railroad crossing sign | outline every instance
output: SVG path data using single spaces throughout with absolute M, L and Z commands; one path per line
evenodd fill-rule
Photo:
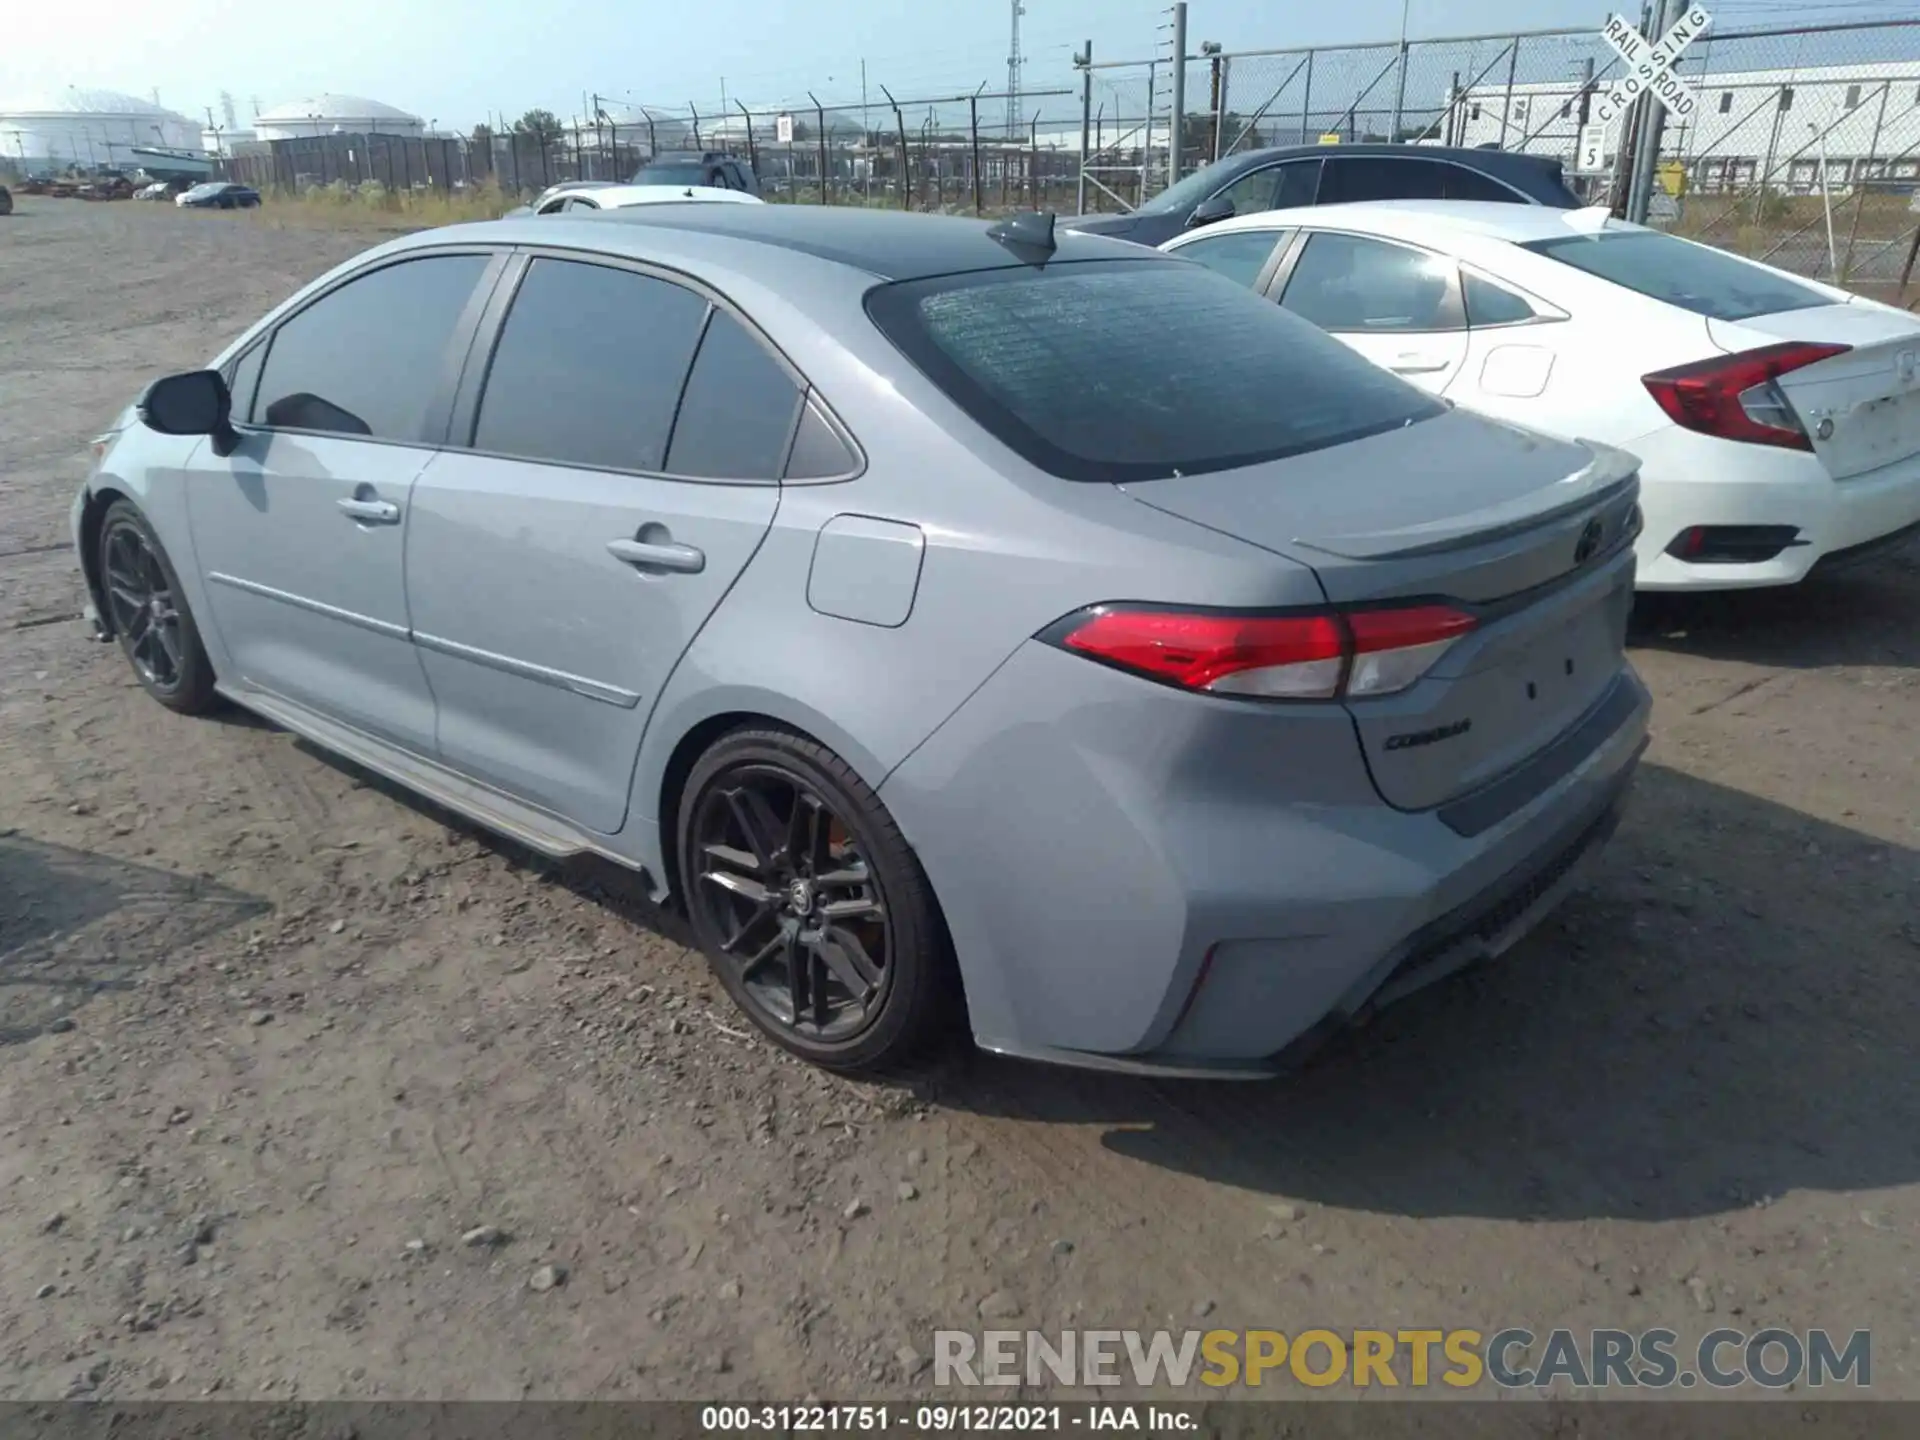
M 1699 102 L 1695 91 L 1672 73 L 1679 56 L 1711 25 L 1711 13 L 1694 4 L 1669 29 L 1657 44 L 1650 43 L 1623 17 L 1615 13 L 1601 30 L 1602 38 L 1617 52 L 1628 69 L 1593 106 L 1592 118 L 1605 125 L 1641 95 L 1650 91 L 1677 120 L 1689 117 Z

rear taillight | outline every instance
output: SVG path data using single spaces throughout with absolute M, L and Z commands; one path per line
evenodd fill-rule
M 1671 419 L 1684 428 L 1730 440 L 1804 450 L 1813 448 L 1805 429 L 1776 382 L 1780 376 L 1849 351 L 1849 345 L 1785 342 L 1775 345 L 1683 365 L 1644 376 L 1643 385 Z
M 1416 683 L 1476 621 L 1473 616 L 1445 604 L 1269 616 L 1112 605 L 1093 606 L 1050 627 L 1041 638 L 1106 664 L 1179 688 L 1218 695 L 1281 700 L 1359 698 L 1396 693 Z

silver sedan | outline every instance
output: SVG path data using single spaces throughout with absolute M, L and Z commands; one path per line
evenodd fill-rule
M 665 205 L 428 231 L 375 248 L 294 294 L 204 365 L 154 382 L 106 438 L 73 510 L 73 533 L 98 622 L 156 702 L 191 715 L 231 701 L 548 855 L 593 852 L 640 871 L 675 904 L 744 1013 L 779 1044 L 835 1068 L 894 1066 L 961 1024 L 992 1051 L 1150 1073 L 1268 1074 L 1343 1020 L 1510 946 L 1548 910 L 1612 828 L 1645 738 L 1648 696 L 1622 656 L 1637 524 L 1635 462 L 1453 410 L 1203 266 L 1027 217 L 1005 224 L 809 206 Z

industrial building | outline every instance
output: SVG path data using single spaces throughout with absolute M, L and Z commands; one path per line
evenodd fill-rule
M 69 87 L 61 92 L 0 98 L 0 156 L 22 169 L 106 166 L 133 169 L 143 162 L 134 151 L 199 151 L 201 126 L 155 102 L 111 90 Z
M 1920 62 L 1906 61 L 1682 75 L 1699 98 L 1690 116 L 1669 117 L 1661 153 L 1685 162 L 1691 185 L 1709 190 L 1754 187 L 1764 173 L 1773 188 L 1804 193 L 1818 188 L 1823 158 L 1830 188 L 1870 182 L 1910 187 L 1920 183 Z M 1489 145 L 1572 159 L 1575 154 L 1581 107 L 1577 88 L 1561 82 L 1478 86 L 1465 89 L 1455 98 L 1444 132 L 1455 144 Z M 1621 119 L 1616 117 L 1607 130 L 1606 154 L 1619 152 Z
M 284 102 L 257 114 L 253 121 L 254 138 L 260 142 L 331 135 L 382 135 L 416 139 L 423 137 L 426 127 L 422 118 L 379 101 L 353 95 L 325 93 Z

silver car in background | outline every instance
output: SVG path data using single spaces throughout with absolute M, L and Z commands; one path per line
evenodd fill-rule
M 755 1025 L 805 1058 L 844 1069 L 899 1065 L 963 1017 L 988 1050 L 1150 1073 L 1269 1074 L 1333 1024 L 1509 946 L 1551 906 L 1612 827 L 1644 742 L 1649 697 L 1623 658 L 1638 511 L 1633 460 L 1454 411 L 1205 267 L 1026 216 L 1009 224 L 808 206 L 665 205 L 426 231 L 372 249 L 292 296 L 201 369 L 157 380 L 119 421 L 73 508 L 73 533 L 103 636 L 116 638 L 151 696 L 186 714 L 229 700 L 541 852 L 609 856 L 682 904 L 718 975 Z

